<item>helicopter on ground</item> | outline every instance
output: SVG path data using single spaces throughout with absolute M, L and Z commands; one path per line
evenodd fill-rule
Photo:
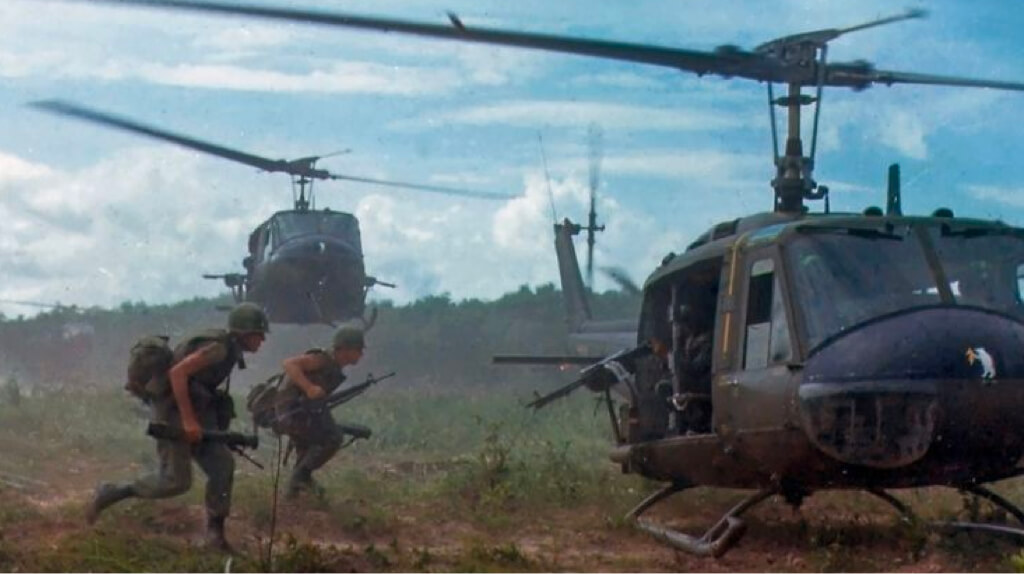
M 364 319 L 367 294 L 373 286 L 396 287 L 365 272 L 359 222 L 353 213 L 316 208 L 313 184 L 317 180 L 341 180 L 480 199 L 505 200 L 513 196 L 436 186 L 384 180 L 333 173 L 316 167 L 317 161 L 349 151 L 289 160 L 273 160 L 175 133 L 69 102 L 52 100 L 31 103 L 36 109 L 150 137 L 254 167 L 267 172 L 282 172 L 291 176 L 293 187 L 293 209 L 276 212 L 251 232 L 248 241 L 248 253 L 243 260 L 244 273 L 204 274 L 203 278 L 223 280 L 237 302 L 252 301 L 264 307 L 273 323 L 329 323 L 357 318 L 371 325 L 374 318 Z
M 720 557 L 742 537 L 744 512 L 776 494 L 795 506 L 819 489 L 865 490 L 909 516 L 913 510 L 887 490 L 944 485 L 989 501 L 1024 524 L 1024 510 L 983 485 L 1023 474 L 1024 434 L 1017 420 L 1024 401 L 1024 230 L 996 221 L 958 217 L 941 207 L 930 216 L 903 215 L 897 170 L 891 170 L 886 211 L 870 207 L 862 213 L 832 213 L 827 188 L 812 179 L 823 88 L 865 89 L 873 85 L 912 84 L 1024 90 L 1024 84 L 882 70 L 864 61 L 828 63 L 828 43 L 850 32 L 923 16 L 919 10 L 846 28 L 821 30 L 774 39 L 748 51 L 731 45 L 705 51 L 468 27 L 454 14 L 447 25 L 293 9 L 188 0 L 121 0 L 118 4 L 136 4 L 333 25 L 592 56 L 767 83 L 776 171 L 773 211 L 744 216 L 715 225 L 679 253 L 669 253 L 645 282 L 636 345 L 584 368 L 579 380 L 532 403 L 537 408 L 584 386 L 605 394 L 616 442 L 611 456 L 623 469 L 667 484 L 627 514 L 638 527 L 676 548 L 701 555 Z M 640 517 L 660 501 L 699 485 L 754 490 L 701 536 L 690 535 Z M 804 154 L 801 120 L 802 107 L 815 105 L 810 155 Z M 958 522 L 945 525 L 1023 536 L 1024 529 L 995 524 Z M 787 134 L 780 155 L 774 108 L 787 111 Z M 627 398 L 618 413 L 611 406 L 613 388 Z M 824 201 L 824 210 L 811 213 L 805 201 Z M 788 92 L 776 98 L 773 84 L 785 84 Z
M 605 230 L 605 224 L 598 224 L 597 207 L 597 193 L 600 182 L 600 168 L 602 156 L 601 130 L 596 124 L 592 124 L 588 129 L 589 163 L 589 207 L 586 226 L 567 219 L 558 220 L 542 139 L 541 150 L 553 223 L 554 249 L 559 271 L 559 280 L 565 306 L 568 355 L 498 355 L 493 358 L 495 364 L 517 365 L 557 365 L 563 368 L 570 365 L 589 365 L 611 353 L 634 344 L 638 325 L 634 319 L 594 320 L 590 298 L 594 283 L 594 250 L 597 233 Z M 639 289 L 622 269 L 604 265 L 601 270 L 626 293 L 639 296 Z M 582 272 L 573 238 L 586 231 L 586 280 Z

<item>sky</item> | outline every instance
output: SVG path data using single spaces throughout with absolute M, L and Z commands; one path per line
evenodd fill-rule
M 2 0 L 0 12 L 0 314 L 29 316 L 39 310 L 10 300 L 111 307 L 130 300 L 156 304 L 220 294 L 224 287 L 199 275 L 240 270 L 248 232 L 274 212 L 291 207 L 289 179 L 159 142 L 37 112 L 24 104 L 41 99 L 61 98 L 266 157 L 295 158 L 349 148 L 352 153 L 324 160 L 320 166 L 338 173 L 520 195 L 510 201 L 481 201 L 342 182 L 318 183 L 316 205 L 356 213 L 361 225 L 367 272 L 399 287 L 373 293 L 401 304 L 426 295 L 492 299 L 519 287 L 558 281 L 550 230 L 553 217 L 586 218 L 591 123 L 603 132 L 597 211 L 607 230 L 598 237 L 595 266 L 620 266 L 639 283 L 669 251 L 678 251 L 716 222 L 771 208 L 773 167 L 765 85 L 747 80 L 694 75 L 657 67 L 574 56 L 287 23 L 54 0 Z M 904 211 L 925 214 L 943 205 L 960 214 L 1024 225 L 1024 93 L 923 86 L 880 86 L 859 92 L 835 89 L 825 91 L 815 177 L 832 189 L 831 209 L 853 211 L 884 204 L 886 167 L 894 161 L 902 166 Z M 449 10 L 467 24 L 704 50 L 727 44 L 750 48 L 779 36 L 825 28 L 846 27 L 906 9 L 880 0 L 859 2 L 676 0 L 505 2 L 487 0 L 301 1 L 301 6 L 446 24 Z M 1024 4 L 940 2 L 912 5 L 928 9 L 929 17 L 849 34 L 830 44 L 829 61 L 868 60 L 881 69 L 1023 81 Z M 612 281 L 598 274 L 596 289 L 614 288 Z M 541 139 L 550 177 L 544 176 Z

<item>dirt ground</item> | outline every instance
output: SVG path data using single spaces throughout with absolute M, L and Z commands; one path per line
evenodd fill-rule
M 403 502 L 400 509 L 380 509 L 391 517 L 382 523 L 357 519 L 368 512 L 358 499 L 333 500 L 309 498 L 279 503 L 275 568 L 283 570 L 386 571 L 798 571 L 886 571 L 917 572 L 1014 570 L 1020 548 L 1012 541 L 975 536 L 947 536 L 901 524 L 887 508 L 865 495 L 842 493 L 811 497 L 798 512 L 774 499 L 749 513 L 747 534 L 734 549 L 719 559 L 696 557 L 670 548 L 629 526 L 598 505 L 541 512 L 514 509 L 495 522 L 467 517 L 458 510 L 462 500 Z M 76 562 L 75 552 L 117 553 L 101 545 L 104 540 L 127 539 L 130 545 L 153 544 L 172 553 L 197 553 L 203 520 L 199 486 L 183 498 L 160 501 L 130 501 L 106 513 L 95 527 L 86 526 L 80 515 L 96 480 L 113 469 L 50 460 L 49 482 L 24 482 L 0 489 L 0 504 L 6 513 L 0 538 L 7 555 L 6 569 L 80 569 L 97 570 L 186 568 L 220 570 L 220 563 L 237 571 L 263 568 L 269 524 L 268 508 L 240 504 L 229 523 L 229 533 L 240 555 L 230 566 L 223 557 L 208 556 L 206 561 L 168 567 L 166 562 L 146 562 L 144 557 Z M 650 515 L 690 533 L 700 533 L 728 506 L 710 497 L 677 503 Z M 849 497 L 862 496 L 863 510 L 850 512 Z M 46 555 L 64 555 L 63 562 L 41 559 Z

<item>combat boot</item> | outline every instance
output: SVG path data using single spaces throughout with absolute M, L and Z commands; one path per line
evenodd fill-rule
M 86 508 L 85 517 L 87 523 L 91 525 L 95 523 L 101 512 L 110 506 L 134 494 L 130 485 L 121 485 L 110 483 L 101 483 L 97 488 L 92 499 Z
M 288 498 L 294 498 L 305 491 L 313 489 L 313 474 L 304 469 L 296 469 L 292 473 L 292 477 L 288 482 L 288 491 L 284 494 Z
M 233 554 L 234 550 L 227 541 L 225 534 L 225 525 L 226 517 L 220 516 L 208 516 L 207 523 L 207 528 L 204 542 L 207 548 L 229 554 Z

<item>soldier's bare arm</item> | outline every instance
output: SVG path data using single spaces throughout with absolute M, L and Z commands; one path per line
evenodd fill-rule
M 202 430 L 197 419 L 189 394 L 188 382 L 190 377 L 204 368 L 221 360 L 226 356 L 227 351 L 220 343 L 212 343 L 188 355 L 172 367 L 169 373 L 173 394 L 181 416 L 182 427 L 186 440 L 190 443 L 198 443 L 202 437 Z
M 301 389 L 308 398 L 313 399 L 323 398 L 324 394 L 324 390 L 312 382 L 306 374 L 322 368 L 328 359 L 323 355 L 318 353 L 308 353 L 286 359 L 282 363 L 284 371 L 288 377 L 288 379 Z

